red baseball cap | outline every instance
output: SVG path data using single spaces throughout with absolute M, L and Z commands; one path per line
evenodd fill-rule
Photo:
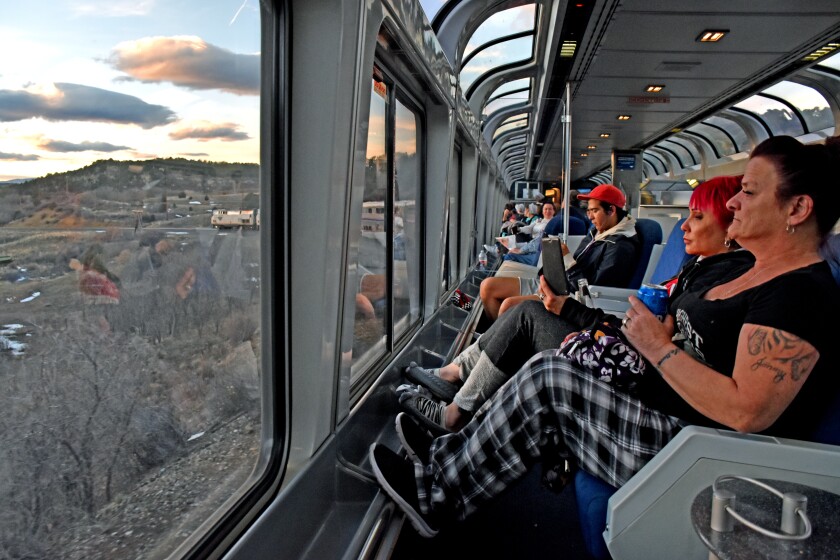
M 618 207 L 623 208 L 626 202 L 625 196 L 618 188 L 613 185 L 607 184 L 602 184 L 591 190 L 589 194 L 581 194 L 576 197 L 580 200 L 584 200 L 595 199 Z

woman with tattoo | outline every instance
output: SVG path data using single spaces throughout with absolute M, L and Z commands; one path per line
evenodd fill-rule
M 378 443 L 371 448 L 371 462 L 378 481 L 404 511 L 420 535 L 433 536 L 440 521 L 465 517 L 524 474 L 548 452 L 576 461 L 578 467 L 614 486 L 622 486 L 686 425 L 694 424 L 810 440 L 840 390 L 840 378 L 829 369 L 837 363 L 836 328 L 826 326 L 840 314 L 840 298 L 828 265 L 819 257 L 818 248 L 840 215 L 840 192 L 832 183 L 840 174 L 840 137 L 830 138 L 825 145 L 803 145 L 791 137 L 773 137 L 761 143 L 751 154 L 739 193 L 727 202 L 735 217 L 727 234 L 755 256 L 755 265 L 733 279 L 722 280 L 707 290 L 681 293 L 663 324 L 634 296 L 622 328 L 630 341 L 657 369 L 661 376 L 648 376 L 639 393 L 632 395 L 603 382 L 548 350 L 534 357 L 488 401 L 463 430 L 433 440 L 405 415 L 397 416 L 397 430 L 410 459 L 403 459 Z M 686 340 L 681 348 L 671 341 L 676 327 Z

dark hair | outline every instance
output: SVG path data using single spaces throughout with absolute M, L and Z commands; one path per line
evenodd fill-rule
M 504 208 L 508 210 L 513 211 L 515 210 L 515 205 L 513 202 L 510 202 L 506 203 Z
M 627 215 L 627 211 L 624 209 L 612 204 L 596 199 L 590 199 L 593 200 L 598 200 L 604 212 L 609 215 L 615 212 L 617 215 L 617 221 L 622 221 Z
M 804 145 L 790 136 L 774 136 L 760 143 L 751 154 L 750 158 L 761 157 L 771 161 L 780 177 L 780 182 L 776 194 L 778 201 L 783 202 L 800 195 L 807 195 L 812 198 L 818 231 L 821 237 L 825 237 L 831 230 L 840 215 L 838 200 L 840 193 L 835 184 L 840 173 L 840 137 L 828 138 L 824 144 Z
M 551 199 L 542 202 L 542 206 L 545 207 L 545 205 L 549 204 L 556 209 L 556 205 L 553 200 L 549 200 Z

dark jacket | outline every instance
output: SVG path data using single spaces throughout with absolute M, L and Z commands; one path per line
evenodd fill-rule
M 598 285 L 612 287 L 626 287 L 632 278 L 638 263 L 641 243 L 638 234 L 631 237 L 620 235 L 612 235 L 593 243 L 596 232 L 593 228 L 581 242 L 574 254 L 575 264 L 568 269 L 567 273 L 570 283 L 569 289 L 576 292 L 579 278 L 586 278 L 590 285 Z

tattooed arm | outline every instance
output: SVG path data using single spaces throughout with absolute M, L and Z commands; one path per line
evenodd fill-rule
M 733 376 L 729 378 L 695 361 L 683 353 L 664 354 L 665 360 L 659 368 L 667 382 L 691 405 L 706 416 L 737 431 L 756 432 L 764 430 L 774 423 L 797 394 L 818 360 L 819 354 L 810 343 L 785 331 L 753 324 L 745 324 L 740 332 Z

